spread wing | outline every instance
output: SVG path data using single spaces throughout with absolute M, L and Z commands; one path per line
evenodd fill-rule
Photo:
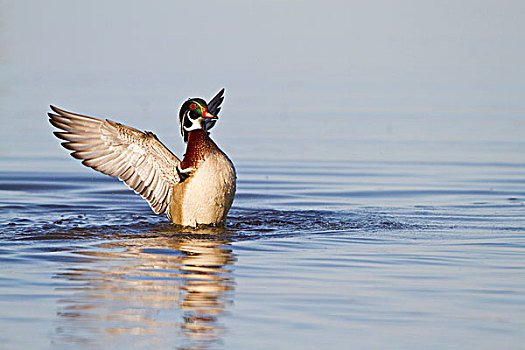
M 82 160 L 82 164 L 108 175 L 116 177 L 126 183 L 129 187 L 146 199 L 155 213 L 160 214 L 165 212 L 169 205 L 173 185 L 180 181 L 176 168 L 181 161 L 161 143 L 152 132 L 143 132 L 110 120 L 104 120 L 72 113 L 50 106 L 55 113 L 48 113 L 50 123 L 61 131 L 53 132 L 58 138 L 66 141 L 61 143 L 64 148 L 72 151 L 71 155 L 75 158 Z
M 216 96 L 212 98 L 208 104 L 208 109 L 211 114 L 217 117 L 218 117 L 218 113 L 220 112 L 221 107 L 220 107 L 224 99 L 224 93 L 225 89 L 223 88 L 218 92 Z

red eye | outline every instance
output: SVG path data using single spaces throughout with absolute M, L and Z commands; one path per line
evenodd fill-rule
M 190 109 L 195 110 L 197 107 L 195 103 L 194 103 L 190 105 Z

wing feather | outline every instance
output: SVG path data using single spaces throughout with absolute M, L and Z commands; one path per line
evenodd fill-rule
M 224 88 L 223 88 L 212 98 L 208 104 L 208 109 L 210 113 L 216 117 L 218 117 L 218 115 L 221 109 L 221 105 L 224 99 Z M 217 120 L 216 119 L 208 120 L 208 118 L 205 122 L 206 128 L 206 130 L 209 130 L 214 127 L 215 124 Z
M 208 104 L 208 109 L 211 114 L 217 117 L 220 111 L 221 107 L 220 107 L 224 99 L 224 93 L 225 89 L 223 88 L 212 98 Z
M 137 193 L 147 200 L 154 212 L 158 214 L 166 212 L 171 198 L 172 186 L 180 181 L 176 168 L 181 161 L 163 145 L 154 134 L 135 129 L 107 119 L 103 120 L 70 112 L 51 106 L 54 113 L 48 113 L 50 123 L 61 131 L 54 132 L 55 136 L 66 142 L 61 143 L 63 147 L 71 151 L 73 157 L 82 160 L 82 164 L 108 175 L 119 178 Z

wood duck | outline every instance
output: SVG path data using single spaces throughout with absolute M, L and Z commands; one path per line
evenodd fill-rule
M 55 136 L 65 141 L 61 143 L 63 147 L 71 151 L 73 157 L 81 160 L 84 165 L 121 180 L 147 201 L 156 214 L 165 214 L 175 224 L 184 226 L 213 225 L 224 225 L 227 214 L 232 204 L 236 188 L 236 173 L 233 164 L 209 136 L 209 130 L 215 125 L 224 97 L 224 88 L 208 104 L 202 98 L 192 98 L 183 103 L 179 113 L 180 131 L 187 146 L 182 162 L 151 132 L 144 132 L 107 119 L 103 120 L 73 113 L 50 106 L 55 113 L 48 113 L 50 123 L 61 131 L 54 132 Z

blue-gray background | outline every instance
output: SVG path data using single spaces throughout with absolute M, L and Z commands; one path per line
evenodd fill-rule
M 524 3 L 520 1 L 372 1 L 368 2 L 336 1 L 232 1 L 166 2 L 104 1 L 82 2 L 60 1 L 2 1 L 1 5 L 0 72 L 2 77 L 0 114 L 2 119 L 1 156 L 46 156 L 63 154 L 50 137 L 44 114 L 51 103 L 82 113 L 107 117 L 144 129 L 153 130 L 180 155 L 182 151 L 176 116 L 181 102 L 188 97 L 199 96 L 210 98 L 221 86 L 228 89 L 221 121 L 214 132 L 217 139 L 235 156 L 279 157 L 286 153 L 293 156 L 359 159 L 413 158 L 409 144 L 395 148 L 377 145 L 375 141 L 396 143 L 425 140 L 458 142 L 457 150 L 446 156 L 458 157 L 465 143 L 477 140 L 515 142 L 524 139 L 525 39 Z M 480 152 L 479 159 L 504 161 L 508 150 Z M 335 144 L 326 144 L 325 136 L 330 136 Z M 429 146 L 429 157 L 436 156 Z M 467 114 L 476 118 L 464 120 Z

